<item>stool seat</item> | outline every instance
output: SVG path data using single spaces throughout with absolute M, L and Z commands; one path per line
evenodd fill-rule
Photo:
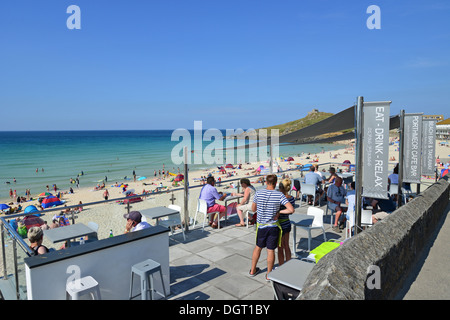
M 143 261 L 132 266 L 131 270 L 131 274 L 130 293 L 129 298 L 130 300 L 140 295 L 142 300 L 148 300 L 148 294 L 150 291 L 150 297 L 153 301 L 153 292 L 157 293 L 165 298 L 166 298 L 164 282 L 163 278 L 160 264 L 153 260 L 149 259 Z M 141 282 L 141 293 L 134 296 L 132 294 L 132 290 L 133 284 L 134 274 L 139 275 Z M 153 273 L 159 273 L 160 279 L 162 283 L 163 293 L 159 292 L 154 289 L 153 282 Z
M 66 284 L 66 299 L 72 298 L 72 300 L 78 300 L 81 296 L 86 294 L 90 294 L 94 300 L 99 300 L 101 299 L 99 287 L 98 283 L 92 276 L 87 276 L 80 279 L 75 280 Z

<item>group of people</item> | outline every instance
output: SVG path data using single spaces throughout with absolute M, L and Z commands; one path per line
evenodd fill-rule
M 289 195 L 291 188 L 291 179 L 283 179 L 278 186 L 280 190 L 276 190 L 278 177 L 272 173 L 266 177 L 266 188 L 261 190 L 256 191 L 247 178 L 242 178 L 240 182 L 244 192 L 240 194 L 233 193 L 230 195 L 239 195 L 243 197 L 241 201 L 236 208 L 240 221 L 236 226 L 244 226 L 244 214 L 249 210 L 256 214 L 257 233 L 256 240 L 256 244 L 252 254 L 252 262 L 249 275 L 254 276 L 260 272 L 260 268 L 257 265 L 262 249 L 267 248 L 267 273 L 271 272 L 273 268 L 275 259 L 275 251 L 278 247 L 278 254 L 279 266 L 291 259 L 291 252 L 289 246 L 289 234 L 291 227 L 289 217 L 294 211 L 295 198 Z M 216 200 L 223 201 L 228 195 L 218 191 L 215 187 L 215 180 L 212 176 L 207 178 L 207 183 L 200 192 L 199 199 L 206 200 L 208 213 L 219 212 L 214 216 L 210 215 L 210 219 L 209 223 L 213 228 L 217 228 L 218 220 L 226 214 L 227 207 L 217 203 Z

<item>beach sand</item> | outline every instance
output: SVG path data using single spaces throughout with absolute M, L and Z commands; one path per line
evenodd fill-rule
M 123 234 L 126 221 L 123 216 L 127 211 L 127 205 L 120 204 L 115 201 L 84 207 L 84 210 L 77 214 L 76 223 L 86 223 L 93 221 L 99 225 L 98 235 L 100 239 L 108 237 L 111 230 L 114 235 Z M 184 207 L 184 191 L 170 192 L 176 188 L 171 185 L 170 178 L 149 178 L 141 181 L 120 181 L 128 184 L 128 190 L 134 189 L 136 194 L 141 194 L 145 190 L 153 190 L 161 183 L 169 188 L 169 192 L 157 195 L 149 194 L 142 202 L 131 203 L 131 210 L 138 210 L 159 206 L 167 206 L 172 204 L 171 197 L 175 196 L 174 204 Z M 290 163 L 276 159 L 282 170 L 295 169 L 297 163 L 306 164 L 317 158 L 319 166 L 319 170 L 328 169 L 330 165 L 326 163 L 343 163 L 346 159 L 355 164 L 354 148 L 345 148 L 349 146 L 349 140 L 344 144 L 336 145 L 336 150 L 310 155 L 310 159 L 306 159 L 307 155 L 299 157 L 292 155 L 295 160 Z M 247 177 L 257 168 L 261 165 L 268 166 L 267 162 L 243 164 L 241 169 L 226 169 L 227 173 L 232 171 L 235 175 L 227 179 L 225 175 L 218 174 L 217 167 L 206 170 L 189 172 L 190 187 L 201 185 L 197 179 L 212 173 L 216 179 L 222 178 L 221 186 L 216 188 L 220 191 L 229 192 L 236 192 L 236 189 L 229 188 L 230 183 L 226 180 Z M 75 188 L 73 194 L 65 193 L 62 199 L 66 201 L 65 205 L 70 206 L 76 205 L 81 201 L 85 204 L 104 200 L 103 195 L 104 190 L 95 191 L 91 188 Z M 193 218 L 195 214 L 199 194 L 201 187 L 189 190 L 189 216 Z M 111 187 L 116 181 L 107 183 L 106 189 L 109 193 L 109 199 L 115 199 L 124 197 L 121 187 Z M 436 144 L 436 156 L 447 160 L 450 153 L 450 148 L 445 146 L 439 146 L 439 140 Z M 396 161 L 390 161 L 390 171 L 398 160 L 397 145 L 389 145 L 389 158 L 394 157 Z M 45 214 L 41 218 L 50 224 L 53 216 L 63 210 L 65 206 L 58 206 L 56 211 L 49 212 L 41 211 Z M 23 208 L 29 205 L 36 205 L 38 201 L 30 201 L 22 204 Z M 61 245 L 44 242 L 45 245 L 58 249 Z M 256 183 L 257 178 L 251 178 L 250 181 L 258 186 L 262 184 Z M 299 171 L 292 171 L 294 178 L 299 176 Z M 434 177 L 429 179 L 430 183 L 434 181 Z M 423 182 L 428 181 L 424 177 Z M 154 224 L 154 221 L 148 223 Z

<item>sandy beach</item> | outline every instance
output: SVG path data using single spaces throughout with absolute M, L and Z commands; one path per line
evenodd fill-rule
M 99 239 L 109 236 L 110 230 L 115 235 L 123 233 L 125 224 L 123 216 L 127 211 L 127 204 L 121 204 L 116 201 L 84 207 L 82 211 L 76 214 L 76 223 L 86 223 L 93 221 L 99 225 Z M 183 208 L 183 191 L 170 191 L 183 186 L 173 187 L 171 180 L 174 176 L 169 176 L 164 179 L 157 177 L 149 178 L 139 181 L 116 181 L 120 184 L 124 183 L 128 184 L 127 190 L 133 190 L 137 194 L 141 194 L 145 191 L 153 191 L 161 184 L 169 191 L 162 194 L 148 194 L 142 201 L 131 204 L 131 210 L 139 210 L 159 206 L 167 206 L 172 203 L 171 198 L 173 194 L 175 204 Z M 276 159 L 281 170 L 295 169 L 299 164 L 317 163 L 320 171 L 329 169 L 328 163 L 342 163 L 346 160 L 355 163 L 355 154 L 349 140 L 342 144 L 336 145 L 336 150 L 310 155 L 304 154 L 300 157 L 293 155 L 294 161 L 288 162 L 280 158 Z M 73 194 L 68 193 L 68 190 L 58 190 L 64 192 L 62 199 L 66 204 L 56 207 L 57 211 L 41 212 L 45 214 L 41 218 L 50 224 L 53 216 L 60 213 L 65 205 L 70 206 L 78 205 L 80 201 L 85 204 L 104 200 L 103 196 L 104 190 L 108 190 L 110 200 L 124 197 L 121 187 L 112 186 L 117 182 L 109 181 L 104 189 L 96 190 L 92 187 L 75 189 Z M 268 166 L 267 162 L 242 164 L 242 169 L 226 169 L 227 173 L 232 173 L 231 177 L 220 173 L 217 167 L 206 170 L 189 172 L 189 183 L 191 187 L 201 185 L 200 178 L 211 173 L 216 179 L 221 178 L 222 182 L 217 190 L 227 192 L 236 192 L 237 190 L 232 188 L 230 180 L 251 176 L 260 165 Z M 195 214 L 198 196 L 201 188 L 194 188 L 189 191 L 189 216 L 193 218 Z M 436 157 L 448 161 L 450 151 L 449 147 L 440 145 L 438 140 L 436 146 Z M 389 146 L 390 171 L 398 160 L 397 144 Z M 24 209 L 29 205 L 38 205 L 37 200 L 21 203 Z M 257 183 L 257 178 L 251 178 L 250 181 L 257 186 L 262 184 Z M 299 176 L 299 171 L 291 171 L 294 178 Z M 430 177 L 428 181 L 433 182 L 434 178 Z M 46 244 L 51 247 L 55 247 L 55 244 Z M 422 179 L 423 183 L 427 181 L 426 177 Z M 5 203 L 11 203 L 7 199 Z

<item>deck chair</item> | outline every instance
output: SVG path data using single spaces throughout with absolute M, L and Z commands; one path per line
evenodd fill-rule
M 292 226 L 293 224 L 293 246 L 295 255 L 296 249 L 295 251 L 296 245 L 296 231 L 297 227 L 301 228 L 308 231 L 308 252 L 311 248 L 311 231 L 315 229 L 322 229 L 324 241 L 327 241 L 324 227 L 323 222 L 323 218 L 324 210 L 316 207 L 309 207 L 307 211 L 307 215 L 310 215 L 314 217 L 312 223 L 308 225 L 301 222 L 300 220 L 298 223 L 291 221 Z
M 197 214 L 200 214 L 204 216 L 203 222 L 202 231 L 204 231 L 205 222 L 209 216 L 213 214 L 219 214 L 218 210 L 210 213 L 207 212 L 207 205 L 206 201 L 202 199 L 198 199 L 197 210 L 195 214 L 193 228 L 195 228 L 195 225 L 197 221 Z M 218 218 L 218 228 L 220 228 L 220 215 Z
M 309 184 L 301 183 L 300 194 L 300 207 L 301 207 L 303 196 L 304 195 L 306 195 L 306 199 L 305 203 L 307 200 L 307 196 L 309 195 L 313 196 L 313 205 L 314 207 L 316 196 L 316 186 L 312 184 Z
M 169 205 L 168 208 L 178 211 L 180 214 L 170 216 L 170 218 L 162 220 L 159 221 L 158 224 L 165 227 L 170 228 L 171 234 L 172 236 L 173 234 L 173 228 L 176 226 L 180 225 L 181 227 L 182 232 L 184 240 L 185 242 L 186 240 L 183 224 L 182 225 L 181 219 L 181 207 L 176 205 Z

